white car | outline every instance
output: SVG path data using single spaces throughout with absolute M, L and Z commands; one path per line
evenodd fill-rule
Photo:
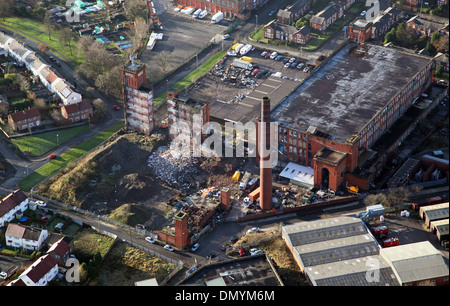
M 194 252 L 198 249 L 200 245 L 197 243 L 196 244 L 195 243 L 191 249 L 192 252 Z
M 253 248 L 251 250 L 250 248 L 250 253 L 251 255 L 255 255 L 263 253 L 263 251 L 261 249 Z
M 296 59 L 297 58 L 290 58 L 289 63 L 293 63 Z
M 268 52 L 267 51 L 263 51 L 261 54 L 261 57 L 265 57 L 266 56 Z
M 363 16 L 367 13 L 365 12 L 367 11 L 363 10 L 360 15 Z
M 229 34 L 225 34 L 224 36 L 223 34 L 222 40 L 226 40 L 231 36 Z
M 36 204 L 41 207 L 45 207 L 48 205 L 43 201 L 39 201 L 41 200 L 37 201 L 36 200 Z
M 277 52 L 273 52 L 270 56 L 270 59 L 275 59 L 277 57 L 278 53 Z
M 155 243 L 155 240 L 151 237 L 147 237 L 144 239 L 148 242 L 153 243 L 151 244 Z
M 171 246 L 166 244 L 164 247 L 164 249 L 165 249 L 172 252 L 174 250 Z
M 8 276 L 6 272 L 0 272 L 0 278 L 4 279 L 8 278 L 6 277 Z
M 260 229 L 258 227 L 254 227 L 250 229 L 247 231 L 247 235 L 248 234 L 255 232 L 260 232 Z

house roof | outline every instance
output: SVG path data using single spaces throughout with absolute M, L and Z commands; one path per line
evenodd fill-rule
M 312 17 L 310 21 L 311 22 L 317 24 L 322 24 L 331 17 L 335 14 L 337 13 L 337 5 L 331 4 L 325 8 L 320 12 Z
M 9 223 L 6 231 L 5 236 L 7 236 L 24 239 L 35 241 L 37 241 L 42 231 L 41 229 L 29 227 L 29 226 L 22 225 L 13 223 Z
M 58 79 L 58 76 L 52 71 L 51 70 L 47 76 L 46 75 L 46 80 L 51 84 L 56 80 Z
M 70 104 L 62 106 L 65 110 L 68 115 L 73 114 L 71 113 L 81 112 L 83 111 L 92 109 L 92 105 L 90 101 L 88 100 L 84 100 L 82 101 L 74 104 Z
M 441 29 L 442 28 L 442 24 L 437 23 L 423 19 L 422 19 L 417 15 L 408 20 L 407 23 L 413 23 L 419 26 L 421 26 L 432 31 L 433 32 L 435 32 Z
M 42 256 L 33 263 L 22 275 L 27 275 L 35 284 L 50 271 L 53 267 L 57 266 L 57 263 L 55 259 L 47 254 L 43 256 Z
M 271 27 L 274 31 L 278 31 L 283 32 L 289 34 L 294 34 L 300 31 L 295 27 L 290 25 L 280 24 L 275 21 L 277 20 L 274 20 L 267 24 L 267 27 Z M 303 30 L 302 35 L 306 35 L 304 34 L 303 33 L 307 30 Z M 302 30 L 304 28 L 303 26 Z
M 64 255 L 70 250 L 70 247 L 65 238 L 66 237 L 63 237 L 55 243 L 48 249 L 47 253 L 54 252 L 55 254 L 63 256 Z
M 39 109 L 35 107 L 36 108 L 33 108 L 18 112 L 15 112 L 9 115 L 9 116 L 13 122 L 16 122 L 31 118 L 36 117 L 40 117 L 40 113 Z
M 27 197 L 21 190 L 17 190 L 7 196 L 2 200 L 0 200 L 0 217 L 4 217 L 3 216 L 25 200 L 27 199 Z

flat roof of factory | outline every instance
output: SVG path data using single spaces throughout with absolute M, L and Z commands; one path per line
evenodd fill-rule
M 287 97 L 272 110 L 272 120 L 283 124 L 288 127 L 304 131 L 310 126 L 317 127 L 318 131 L 330 134 L 337 141 L 344 142 L 353 135 L 358 133 L 377 113 L 409 83 L 411 79 L 428 65 L 432 59 L 402 52 L 393 49 L 371 45 L 357 45 L 353 43 L 348 43 L 307 79 Z

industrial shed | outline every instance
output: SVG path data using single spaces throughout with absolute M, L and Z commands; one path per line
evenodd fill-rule
M 449 203 L 447 202 L 448 203 L 444 203 L 426 206 L 420 208 L 419 212 L 420 216 L 424 221 L 427 227 L 430 228 L 431 222 L 444 219 L 448 219 L 449 217 Z
M 449 234 L 449 219 L 447 218 L 448 219 L 439 220 L 431 222 L 430 227 L 430 231 L 434 233 L 437 237 L 440 242 L 444 240 L 448 240 Z
M 282 227 L 282 234 L 297 263 L 312 285 L 319 286 L 396 286 L 400 285 L 391 267 L 379 254 L 379 248 L 373 237 L 359 218 L 349 217 L 338 217 L 308 222 L 302 222 Z M 371 275 L 371 264 L 376 261 L 379 273 L 378 281 L 372 281 L 366 276 Z
M 413 243 L 394 247 L 381 249 L 380 254 L 392 267 L 395 274 L 401 285 L 406 286 L 424 285 L 426 281 L 428 281 L 437 285 L 448 285 L 449 272 L 449 268 L 440 252 L 428 241 Z

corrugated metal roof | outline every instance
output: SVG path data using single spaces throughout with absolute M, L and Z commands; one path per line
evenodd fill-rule
M 381 249 L 380 254 L 394 269 L 401 283 L 406 283 L 431 279 L 444 276 L 449 275 L 449 268 L 441 254 L 429 241 L 414 243 Z

